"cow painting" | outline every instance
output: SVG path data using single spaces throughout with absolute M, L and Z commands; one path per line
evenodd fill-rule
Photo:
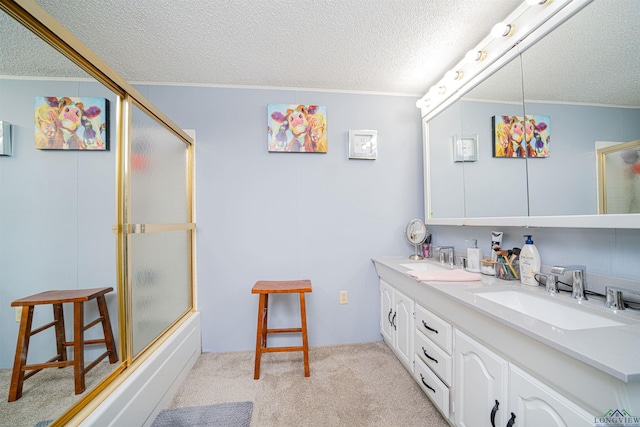
M 273 152 L 310 152 L 327 153 L 326 120 L 326 107 L 322 106 L 308 105 L 269 104 L 267 108 L 268 116 L 268 151 Z
M 60 97 L 41 96 L 35 98 L 35 113 L 34 117 L 35 131 L 35 147 L 39 149 L 68 150 L 107 150 L 107 102 L 106 98 Z

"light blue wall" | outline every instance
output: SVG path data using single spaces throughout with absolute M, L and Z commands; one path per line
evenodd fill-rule
M 80 82 L 13 80 L 0 79 L 0 118 L 12 124 L 13 156 L 0 158 L 0 368 L 12 367 L 19 324 L 15 322 L 15 310 L 10 305 L 12 301 L 44 290 L 87 288 L 110 286 L 115 287 L 115 238 L 111 229 L 115 221 L 115 151 L 93 152 L 38 150 L 34 148 L 34 96 L 51 96 L 105 97 L 110 100 L 111 136 L 115 129 L 115 96 L 98 83 Z M 46 361 L 55 354 L 55 334 L 51 329 L 33 337 L 30 344 L 29 363 Z M 34 311 L 34 328 L 52 320 L 51 306 L 41 306 Z M 114 292 L 107 296 L 113 329 L 117 330 L 117 300 Z M 72 307 L 66 303 L 65 312 L 68 338 L 72 336 L 73 318 Z M 89 321 L 97 317 L 96 304 L 87 304 L 85 318 Z M 101 337 L 100 327 L 89 330 L 87 338 Z M 87 360 L 92 360 L 95 354 L 104 352 L 103 348 L 87 353 Z
M 314 291 L 306 298 L 310 346 L 380 340 L 378 280 L 370 257 L 377 255 L 410 254 L 412 249 L 403 239 L 403 228 L 409 219 L 422 216 L 423 204 L 421 123 L 414 99 L 407 97 L 301 91 L 188 87 L 140 86 L 139 90 L 181 127 L 196 130 L 198 306 L 203 316 L 203 351 L 233 351 L 254 349 L 258 297 L 249 291 L 257 280 L 311 279 Z M 327 107 L 328 135 L 328 153 L 267 153 L 267 103 L 294 103 L 323 105 Z M 376 129 L 379 141 L 378 160 L 348 160 L 347 138 L 349 129 Z M 271 326 L 294 326 L 299 324 L 297 300 L 288 295 L 271 298 Z M 339 305 L 340 290 L 349 291 L 349 304 Z M 274 336 L 273 343 L 300 340 Z

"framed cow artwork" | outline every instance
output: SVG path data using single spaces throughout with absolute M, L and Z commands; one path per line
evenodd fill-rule
M 512 116 L 504 115 L 502 116 L 493 116 L 492 120 L 493 140 L 493 157 L 500 158 L 545 158 L 549 156 L 550 132 L 550 116 L 533 115 L 521 116 Z
M 300 152 L 327 153 L 327 129 L 326 106 L 286 104 L 268 104 L 267 109 L 268 152 Z
M 35 100 L 34 124 L 35 128 L 35 148 L 46 150 L 74 150 L 105 151 L 109 149 L 108 140 L 108 100 L 104 98 L 37 96 Z

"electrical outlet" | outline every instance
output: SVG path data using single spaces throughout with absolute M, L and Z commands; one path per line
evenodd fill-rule
M 15 308 L 15 320 L 18 324 L 20 322 L 22 313 L 22 307 L 20 306 Z
M 347 304 L 348 302 L 348 292 L 346 291 L 340 291 L 340 304 Z

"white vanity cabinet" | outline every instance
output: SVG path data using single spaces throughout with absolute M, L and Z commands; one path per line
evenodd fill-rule
M 457 329 L 455 335 L 455 425 L 460 426 L 498 426 L 593 427 L 595 417 L 559 393 L 515 365 L 507 361 L 486 347 Z
M 509 412 L 516 416 L 515 426 L 575 427 L 594 427 L 594 416 L 546 385 L 512 364 L 509 371 Z
M 616 346 L 630 348 L 622 339 L 638 339 L 635 325 L 611 327 L 612 335 L 619 338 L 609 341 L 592 339 L 590 330 L 553 330 L 553 335 L 544 335 L 548 329 L 537 330 L 528 325 L 524 316 L 518 324 L 502 318 L 500 312 L 487 310 L 491 305 L 474 296 L 479 289 L 494 286 L 494 279 L 477 283 L 421 283 L 405 273 L 404 259 L 389 258 L 384 260 L 374 260 L 380 278 L 381 306 L 381 328 L 385 340 L 412 373 L 416 382 L 452 425 L 488 427 L 591 426 L 611 413 L 625 413 L 637 417 L 640 412 L 640 381 L 637 377 L 637 352 L 618 354 Z M 598 350 L 601 359 L 591 360 L 574 350 L 582 348 L 587 343 Z M 597 360 L 612 360 L 620 367 L 616 369 Z M 620 372 L 627 367 L 632 377 L 622 379 Z M 409 368 L 413 359 L 416 368 Z M 415 307 L 415 320 L 411 315 Z M 557 336 L 567 342 L 558 341 Z
M 507 396 L 509 368 L 508 362 L 484 346 L 457 329 L 455 335 L 454 363 L 455 367 L 454 378 L 455 425 L 463 427 L 482 426 L 506 426 L 509 418 Z
M 413 340 L 414 330 L 414 303 L 412 299 L 406 296 L 387 283 L 381 280 L 380 285 L 381 311 L 380 315 L 381 319 L 381 332 L 384 339 L 407 369 L 413 374 L 414 372 L 413 356 L 414 350 Z

